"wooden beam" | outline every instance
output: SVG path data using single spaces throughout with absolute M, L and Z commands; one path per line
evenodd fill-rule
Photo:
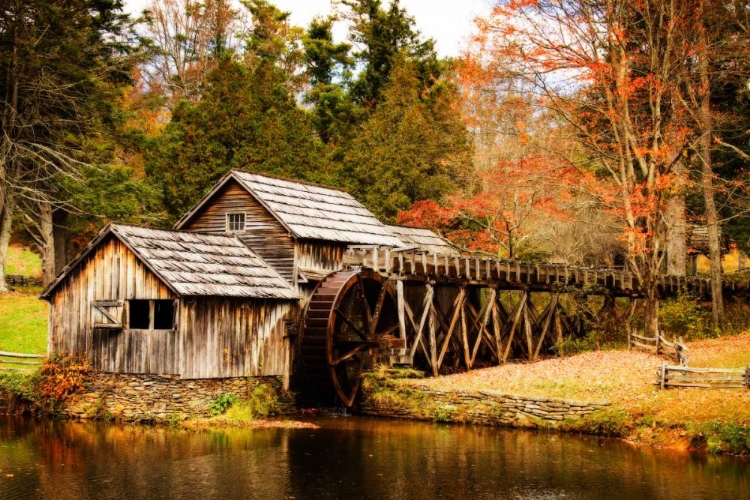
M 539 341 L 536 348 L 534 352 L 533 359 L 535 360 L 537 359 L 548 330 L 552 319 L 555 314 L 557 304 L 558 300 L 558 294 L 554 294 L 549 304 L 545 310 L 546 311 L 546 315 L 544 319 L 544 322 Z
M 414 344 L 411 349 L 411 356 L 414 356 L 416 349 L 417 342 L 422 341 L 422 333 L 424 329 L 425 323 L 430 312 L 430 306 L 431 306 L 434 294 L 434 287 L 430 284 L 426 284 L 426 290 L 425 297 L 423 301 L 423 309 L 418 328 L 416 328 L 416 335 Z
M 438 370 L 441 365 L 447 350 L 448 344 L 452 335 L 460 315 L 466 295 L 465 287 L 461 287 L 459 293 L 456 298 L 452 309 L 453 315 L 445 337 L 443 340 L 443 344 L 437 360 Z
M 526 292 L 522 292 L 522 294 L 516 307 L 515 315 L 510 331 L 505 351 L 503 355 L 502 363 L 505 363 L 507 360 L 513 339 L 518 323 L 523 312 L 525 308 L 525 303 L 527 299 L 528 295 Z

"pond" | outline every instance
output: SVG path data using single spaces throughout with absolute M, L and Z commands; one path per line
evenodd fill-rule
M 635 447 L 617 441 L 598 438 L 478 427 L 353 418 L 315 419 L 320 429 L 279 429 L 188 431 L 157 427 L 68 422 L 45 422 L 0 417 L 0 498 L 5 499 L 223 499 L 528 499 L 731 499 L 750 498 L 750 465 L 746 460 Z

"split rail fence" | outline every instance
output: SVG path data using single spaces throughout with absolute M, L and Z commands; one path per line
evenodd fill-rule
M 689 362 L 689 353 L 688 348 L 683 342 L 681 338 L 670 342 L 660 334 L 655 337 L 645 337 L 630 331 L 628 339 L 629 348 L 641 350 L 655 354 L 665 356 L 673 360 L 681 366 L 688 366 Z
M 673 388 L 706 388 L 710 389 L 733 388 L 743 388 L 750 389 L 750 363 L 745 369 L 707 368 L 692 368 L 684 366 L 674 366 L 663 363 L 658 367 L 656 385 L 663 389 Z
M 15 353 L 13 352 L 0 351 L 0 371 L 31 371 L 41 366 L 43 356 L 38 354 Z

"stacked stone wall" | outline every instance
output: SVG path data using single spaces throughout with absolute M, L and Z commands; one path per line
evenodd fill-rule
M 485 390 L 480 391 L 440 390 L 424 386 L 403 386 L 396 384 L 386 384 L 385 391 L 382 385 L 373 390 L 372 386 L 366 387 L 361 409 L 364 415 L 387 417 L 519 427 L 554 426 L 566 420 L 576 420 L 609 406 L 609 402 L 589 402 L 558 398 L 524 396 L 504 393 L 499 391 Z
M 75 418 L 109 418 L 125 421 L 156 421 L 192 417 L 209 416 L 211 403 L 221 394 L 233 394 L 241 398 L 249 398 L 255 388 L 261 385 L 267 385 L 275 391 L 280 405 L 280 413 L 290 413 L 293 408 L 293 402 L 287 393 L 283 390 L 281 377 L 249 377 L 214 379 L 181 379 L 177 376 L 160 375 L 107 374 L 98 372 L 86 382 L 84 391 L 68 399 L 63 406 L 65 415 Z

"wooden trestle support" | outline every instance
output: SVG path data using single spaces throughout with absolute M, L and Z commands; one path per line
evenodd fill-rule
M 635 310 L 635 300 L 641 296 L 638 283 L 632 274 L 621 270 L 603 270 L 469 257 L 449 257 L 413 251 L 396 251 L 371 247 L 351 247 L 345 257 L 346 269 L 332 274 L 319 284 L 310 298 L 300 329 L 301 358 L 310 382 L 318 393 L 333 392 L 346 407 L 354 404 L 362 372 L 376 363 L 410 364 L 436 375 L 454 370 L 501 364 L 512 358 L 533 361 L 542 355 L 564 354 L 563 339 L 581 337 L 587 324 L 610 330 L 616 325 L 630 322 Z M 683 288 L 707 290 L 705 280 L 678 280 L 666 279 L 662 285 L 665 296 Z M 581 296 L 587 304 L 588 296 L 600 296 L 598 307 L 581 307 Z M 572 293 L 580 294 L 578 302 L 565 296 Z

